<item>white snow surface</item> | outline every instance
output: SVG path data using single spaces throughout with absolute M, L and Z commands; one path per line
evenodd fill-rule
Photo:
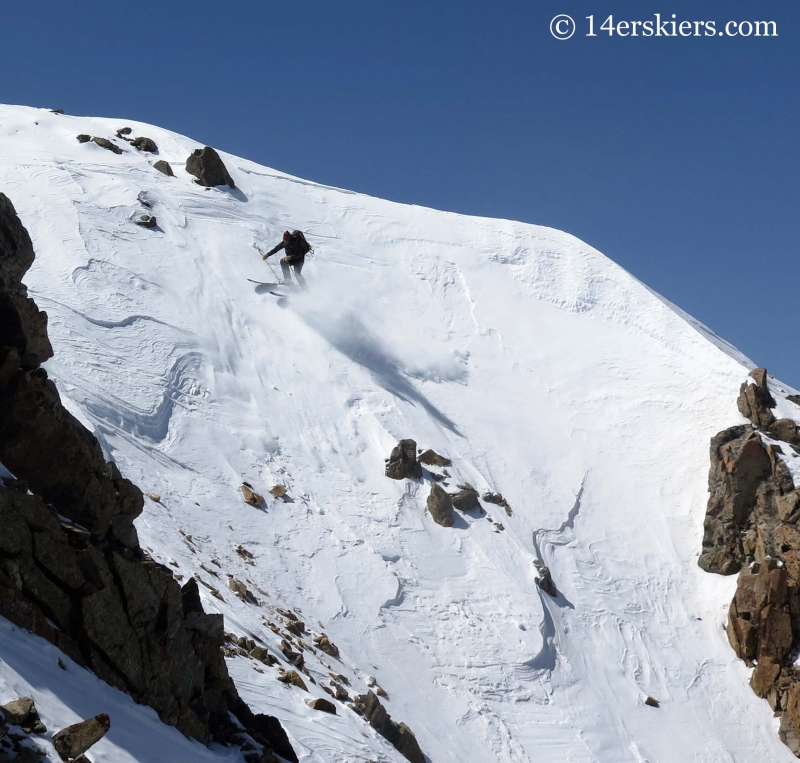
M 349 677 L 351 694 L 364 692 L 371 675 L 389 695 L 383 702 L 394 719 L 408 724 L 432 763 L 755 763 L 796 760 L 780 742 L 770 708 L 748 687 L 749 672 L 728 646 L 723 625 L 736 580 L 703 573 L 697 566 L 707 492 L 709 438 L 742 419 L 734 406 L 739 387 L 753 363 L 587 244 L 555 229 L 405 206 L 302 180 L 219 151 L 238 188 L 203 189 L 184 170 L 185 159 L 202 142 L 132 121 L 70 117 L 28 107 L 0 107 L 0 178 L 35 243 L 36 261 L 24 281 L 48 320 L 55 357 L 45 365 L 70 410 L 91 429 L 125 476 L 162 501 L 149 501 L 137 525 L 143 547 L 186 580 L 192 574 L 220 591 L 222 602 L 201 586 L 206 610 L 224 613 L 227 630 L 258 639 L 279 656 L 276 606 L 296 610 L 311 635 L 325 632 L 341 651 L 340 659 L 306 651 L 310 693 L 277 682 L 278 670 L 239 656 L 228 662 L 240 691 L 253 708 L 280 717 L 303 763 L 399 762 L 405 759 L 342 702 L 335 717 L 308 708 L 331 671 Z M 171 729 L 153 731 L 154 714 L 111 689 L 85 689 L 78 704 L 56 671 L 23 664 L 51 648 L 5 624 L 0 642 L 0 689 L 33 695 L 46 718 L 72 720 L 107 707 L 123 726 L 140 724 L 170 743 L 143 745 L 136 734 L 111 733 L 106 760 L 153 761 L 241 760 L 235 751 L 203 751 Z M 384 459 L 404 436 L 451 458 L 447 489 L 464 482 L 505 495 L 514 515 L 485 502 L 488 517 L 460 514 L 451 529 L 435 525 L 425 507 L 431 479 L 397 482 L 384 477 Z M 304 268 L 311 289 L 281 304 L 246 280 L 275 280 L 258 254 L 295 227 L 305 231 L 317 254 Z M 113 135 L 124 124 L 157 142 L 159 155 L 141 153 Z M 560 594 L 556 600 L 538 591 L 534 561 L 538 556 L 549 567 Z M 115 139 L 123 154 L 75 141 L 78 132 Z M 226 583 L 228 573 L 247 584 L 259 604 L 239 601 Z M 269 499 L 263 511 L 242 502 L 242 480 Z M 784 416 L 798 414 L 777 383 L 772 383 Z M 143 212 L 157 216 L 158 229 L 147 230 L 133 223 Z M 158 158 L 170 161 L 177 177 L 168 178 L 151 167 Z M 287 486 L 290 501 L 273 500 L 266 491 L 276 484 Z M 235 550 L 241 545 L 254 555 L 252 565 Z M 657 710 L 643 704 L 649 694 L 662 704 Z

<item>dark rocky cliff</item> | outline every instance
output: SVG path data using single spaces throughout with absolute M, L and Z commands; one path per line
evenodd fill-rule
M 274 752 L 293 762 L 298 760 L 281 725 L 274 717 L 252 713 L 239 696 L 227 670 L 222 651 L 224 637 L 222 616 L 204 613 L 194 579 L 181 588 L 169 569 L 153 561 L 141 550 L 133 522 L 143 509 L 142 493 L 104 458 L 97 440 L 63 407 L 57 389 L 40 365 L 54 354 L 47 336 L 47 317 L 28 296 L 22 278 L 35 259 L 31 240 L 8 198 L 0 193 L 0 460 L 17 478 L 0 488 L 0 615 L 50 641 L 108 683 L 129 693 L 136 701 L 154 708 L 161 719 L 195 740 L 249 745 L 248 761 L 275 762 Z
M 768 388 L 766 370 L 757 368 L 741 389 L 738 404 L 739 409 L 753 424 L 732 427 L 717 434 L 711 441 L 709 485 L 710 494 L 704 526 L 703 551 L 698 563 L 706 571 L 726 575 L 739 573 L 737 590 L 729 609 L 727 635 L 736 654 L 754 669 L 750 682 L 755 694 L 766 699 L 780 720 L 780 736 L 794 754 L 800 757 L 800 670 L 794 664 L 800 641 L 800 496 L 781 454 L 799 456 L 800 435 L 793 419 L 775 419 L 771 410 L 776 404 Z

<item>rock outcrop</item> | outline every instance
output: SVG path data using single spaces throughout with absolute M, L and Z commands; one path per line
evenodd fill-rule
M 21 281 L 34 258 L 31 241 L 8 199 L 0 193 L 0 461 L 17 477 L 17 489 L 0 486 L 0 615 L 50 641 L 78 663 L 91 669 L 103 680 L 153 708 L 164 722 L 177 727 L 186 735 L 203 742 L 238 743 L 246 736 L 264 747 L 263 763 L 274 759 L 273 751 L 292 761 L 297 759 L 281 726 L 273 717 L 254 714 L 240 698 L 226 668 L 222 650 L 224 636 L 222 616 L 204 613 L 194 578 L 181 589 L 170 569 L 151 560 L 140 547 L 133 521 L 143 508 L 142 493 L 105 460 L 97 440 L 62 406 L 58 391 L 40 364 L 53 355 L 46 331 L 47 315 L 38 310 Z
M 800 758 L 800 669 L 795 667 L 793 657 L 800 642 L 800 497 L 781 454 L 797 442 L 797 425 L 790 419 L 775 420 L 770 409 L 776 405 L 766 385 L 766 370 L 757 368 L 751 375 L 756 383 L 743 383 L 737 403 L 741 413 L 751 419 L 753 425 L 735 426 L 721 432 L 712 439 L 710 452 L 709 497 L 704 527 L 703 551 L 697 563 L 706 571 L 726 575 L 739 573 L 736 592 L 729 609 L 727 635 L 735 653 L 750 666 L 756 666 L 750 682 L 755 694 L 766 699 L 780 720 L 780 738 Z M 767 429 L 771 439 L 781 439 L 785 446 L 765 443 L 757 429 Z
M 393 449 L 385 468 L 385 475 L 390 478 L 398 480 L 407 479 L 420 479 L 422 476 L 422 468 L 417 459 L 416 452 L 416 442 L 411 439 L 403 439 Z
M 431 491 L 427 500 L 427 506 L 430 513 L 435 522 L 444 527 L 452 527 L 454 523 L 453 504 L 450 495 L 441 487 L 434 482 L 431 486 Z
M 406 724 L 393 721 L 388 713 L 374 692 L 370 691 L 365 695 L 358 695 L 354 702 L 355 709 L 362 714 L 372 727 L 392 744 L 405 758 L 413 763 L 425 763 L 425 757 L 412 731 Z
M 226 185 L 235 189 L 235 184 L 228 172 L 221 158 L 213 148 L 207 146 L 201 149 L 196 149 L 188 158 L 186 164 L 186 171 L 197 178 L 196 182 L 202 186 L 211 187 Z
M 787 516 L 793 512 L 798 499 L 787 467 L 777 455 L 775 448 L 764 443 L 760 435 L 749 425 L 731 427 L 712 438 L 710 452 L 709 497 L 704 528 L 703 551 L 698 564 L 706 571 L 725 575 L 737 573 L 743 565 L 780 552 L 780 545 L 775 534 L 777 525 L 782 521 L 781 515 Z
M 770 427 L 775 420 L 771 410 L 776 404 L 768 388 L 767 379 L 767 371 L 763 367 L 752 371 L 749 376 L 753 381 L 746 381 L 742 384 L 737 404 L 739 411 L 757 427 L 763 429 Z

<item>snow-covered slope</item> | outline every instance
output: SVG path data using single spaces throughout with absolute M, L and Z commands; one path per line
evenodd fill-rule
M 335 718 L 306 706 L 332 672 L 349 677 L 352 694 L 365 691 L 370 675 L 388 692 L 387 711 L 410 726 L 432 763 L 589 763 L 753 763 L 795 760 L 778 738 L 768 705 L 753 694 L 721 628 L 736 581 L 705 574 L 697 567 L 705 505 L 709 437 L 740 420 L 734 398 L 752 363 L 586 244 L 553 229 L 400 205 L 304 181 L 223 153 L 237 189 L 198 187 L 182 167 L 198 142 L 151 126 L 118 120 L 75 118 L 22 107 L 0 107 L 0 178 L 35 243 L 37 258 L 25 282 L 48 315 L 55 356 L 46 366 L 70 409 L 93 431 L 127 478 L 160 496 L 137 522 L 142 545 L 182 576 L 196 575 L 221 594 L 203 588 L 205 609 L 224 613 L 229 631 L 261 638 L 276 654 L 280 639 L 266 623 L 282 623 L 275 606 L 297 610 L 312 633 L 326 632 L 341 651 L 340 660 L 307 652 L 310 695 L 276 681 L 276 669 L 237 656 L 229 665 L 246 701 L 281 718 L 303 762 L 402 761 L 401 755 L 342 703 Z M 397 482 L 383 477 L 384 459 L 402 436 L 452 458 L 448 488 L 464 482 L 505 495 L 514 514 L 487 503 L 488 517 L 460 515 L 453 528 L 438 527 L 424 508 L 431 480 Z M 281 305 L 246 279 L 274 280 L 255 249 L 273 246 L 285 228 L 305 230 L 317 253 L 305 266 L 310 291 Z M 74 140 L 78 132 L 109 138 L 125 124 L 159 144 L 159 156 L 144 155 L 118 139 L 123 155 Z M 262 494 L 277 483 L 288 487 L 289 502 L 268 500 L 265 511 L 244 504 L 239 489 L 244 479 Z M 535 586 L 537 554 L 547 564 L 562 595 L 552 600 Z M 240 602 L 226 584 L 227 573 L 248 585 L 260 604 Z M 132 222 L 145 211 L 158 217 L 158 229 L 143 229 Z M 151 167 L 156 158 L 170 160 L 177 176 L 170 179 Z M 661 701 L 658 709 L 643 704 L 648 694 Z

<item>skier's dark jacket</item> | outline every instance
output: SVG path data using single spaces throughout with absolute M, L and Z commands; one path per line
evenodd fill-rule
M 304 242 L 301 235 L 293 235 L 287 240 L 283 240 L 264 255 L 268 258 L 282 249 L 286 249 L 286 258 L 288 262 L 301 261 L 304 259 L 306 252 L 304 249 Z

